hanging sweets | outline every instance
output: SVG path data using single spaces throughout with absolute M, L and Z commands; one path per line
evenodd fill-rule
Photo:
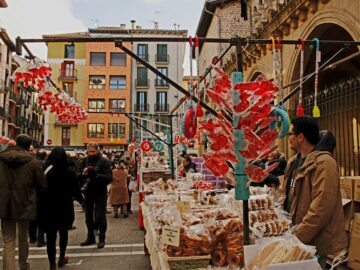
M 296 112 L 297 117 L 305 115 L 304 114 L 304 110 L 302 102 L 303 83 L 304 65 L 304 39 L 302 38 L 300 38 L 301 45 L 300 46 L 300 80 L 299 99 L 299 103 Z
M 319 118 L 320 116 L 320 110 L 317 104 L 318 88 L 318 81 L 319 65 L 320 61 L 321 63 L 321 58 L 320 43 L 319 39 L 315 38 L 312 40 L 315 42 L 316 46 L 316 52 L 315 71 L 315 87 L 314 98 L 313 117 L 315 118 Z

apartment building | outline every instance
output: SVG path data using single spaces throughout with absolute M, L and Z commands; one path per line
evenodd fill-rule
M 52 68 L 52 79 L 60 89 L 65 91 L 72 96 L 83 106 L 85 106 L 85 93 L 87 89 L 86 62 L 86 43 L 54 42 L 47 44 L 48 48 L 48 62 Z M 62 146 L 76 148 L 83 148 L 84 146 L 83 140 L 85 123 L 76 124 L 57 121 L 56 115 L 46 112 L 45 115 L 45 128 L 44 141 L 46 146 Z M 86 34 L 78 33 L 72 33 L 70 34 L 47 35 L 53 37 L 80 37 L 87 36 Z

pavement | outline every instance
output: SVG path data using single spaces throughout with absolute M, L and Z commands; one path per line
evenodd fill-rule
M 152 269 L 150 263 L 149 257 L 145 255 L 144 248 L 144 231 L 138 228 L 138 197 L 136 193 L 132 198 L 133 206 L 133 213 L 126 219 L 121 216 L 115 220 L 112 213 L 107 214 L 108 226 L 105 249 L 97 249 L 95 245 L 87 247 L 81 247 L 80 243 L 85 240 L 87 234 L 86 230 L 84 213 L 79 205 L 75 205 L 75 214 L 76 216 L 74 224 L 77 229 L 69 231 L 69 241 L 66 255 L 70 257 L 69 265 L 59 269 L 80 270 L 148 270 Z M 29 261 L 32 270 L 45 270 L 49 269 L 46 250 L 46 247 L 37 248 L 35 244 L 30 244 Z M 2 241 L 2 234 L 0 234 L 0 270 L 3 270 L 2 261 L 3 244 Z

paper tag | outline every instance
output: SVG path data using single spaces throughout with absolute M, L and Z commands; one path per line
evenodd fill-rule
M 179 247 L 180 241 L 180 229 L 179 227 L 167 226 L 163 226 L 162 229 L 161 239 L 161 243 L 166 245 L 170 245 L 174 246 Z
M 317 62 L 321 62 L 321 51 L 317 51 L 316 54 L 316 60 Z
M 209 205 L 210 201 L 211 195 L 207 195 L 207 199 L 206 204 Z
M 190 202 L 188 201 L 176 201 L 176 203 L 177 207 L 181 214 L 186 213 L 189 211 L 190 207 Z

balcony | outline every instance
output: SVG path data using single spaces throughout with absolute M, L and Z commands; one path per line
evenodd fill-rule
M 9 94 L 9 101 L 15 103 L 16 103 L 16 94 L 14 92 L 10 91 Z
M 77 69 L 59 69 L 59 74 L 60 74 L 58 78 L 60 80 L 74 81 L 77 80 Z
M 137 112 L 149 112 L 149 106 L 150 108 L 149 104 L 134 104 L 134 111 Z
M 17 117 L 16 120 L 16 125 L 19 127 L 23 127 L 25 124 L 25 119 L 22 115 L 21 117 Z
M 24 100 L 22 95 L 18 95 L 20 96 L 17 96 L 15 102 L 16 100 L 16 106 L 20 106 L 21 108 L 21 105 L 25 104 L 25 100 Z
M 154 103 L 154 112 L 158 112 L 162 113 L 161 112 L 165 113 L 169 112 L 169 104 L 160 103 L 156 103 L 155 105 Z
M 125 112 L 125 108 L 110 108 L 109 111 L 115 113 L 124 113 Z
M 135 87 L 138 88 L 149 88 L 149 79 L 135 79 Z
M 63 122 L 55 121 L 54 125 L 57 126 L 77 126 L 77 124 L 75 123 Z
M 88 138 L 104 138 L 104 133 L 88 133 Z
M 146 62 L 150 61 L 149 60 L 149 54 L 138 54 L 137 56 Z M 137 63 L 139 63 L 138 61 Z
M 166 81 L 160 78 L 156 78 L 155 81 L 155 87 L 158 88 L 169 88 L 169 83 Z
M 156 54 L 155 57 L 155 62 L 158 64 L 168 64 L 169 62 L 169 55 L 167 54 Z

